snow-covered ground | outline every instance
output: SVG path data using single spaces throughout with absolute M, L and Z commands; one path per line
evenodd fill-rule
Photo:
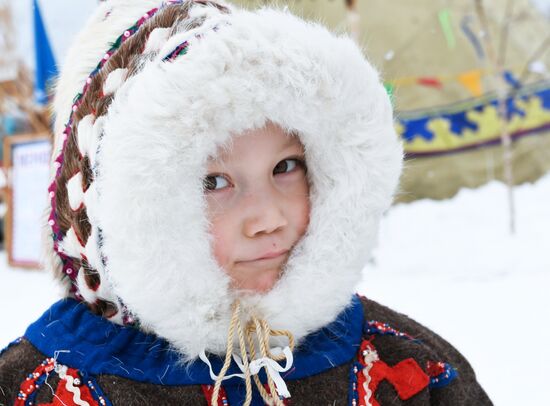
M 550 405 L 545 390 L 549 376 L 547 367 L 550 363 L 550 246 L 550 174 L 535 184 L 526 184 L 515 188 L 517 215 L 517 231 L 515 235 L 509 234 L 506 191 L 502 184 L 495 182 L 476 190 L 463 190 L 454 199 L 440 202 L 426 200 L 392 208 L 382 223 L 379 247 L 375 255 L 376 263 L 367 267 L 359 291 L 376 300 L 407 314 L 439 333 L 467 356 L 477 373 L 479 380 L 497 405 Z
M 518 232 L 512 237 L 507 230 L 506 192 L 503 185 L 495 182 L 477 190 L 464 190 L 452 200 L 438 202 L 426 200 L 393 207 L 383 221 L 376 262 L 365 268 L 363 281 L 357 290 L 371 298 L 409 315 L 439 333 L 467 356 L 477 372 L 479 380 L 497 405 L 547 405 L 546 387 L 550 362 L 550 294 L 550 254 L 550 174 L 533 185 L 528 184 L 515 188 Z M 39 316 L 56 298 L 57 290 L 46 273 L 11 269 L 5 265 L 5 252 L 0 252 L 0 318 L 2 325 L 0 332 L 0 348 L 23 333 L 27 324 Z

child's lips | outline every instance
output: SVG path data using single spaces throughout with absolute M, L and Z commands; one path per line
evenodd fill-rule
M 250 260 L 246 260 L 238 261 L 238 263 L 243 264 L 268 263 L 280 261 L 280 260 L 285 258 L 290 250 L 282 250 L 273 252 L 269 252 L 262 254 L 258 257 Z

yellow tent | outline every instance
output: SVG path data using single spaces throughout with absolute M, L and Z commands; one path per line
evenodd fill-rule
M 494 179 L 503 179 L 503 154 L 500 135 L 505 127 L 513 141 L 511 163 L 514 183 L 535 180 L 550 169 L 550 23 L 526 0 L 392 0 L 296 0 L 285 2 L 290 9 L 306 18 L 322 22 L 334 30 L 343 32 L 351 29 L 369 57 L 381 71 L 397 111 L 397 130 L 403 138 L 407 157 L 406 168 L 402 179 L 400 201 L 407 201 L 425 197 L 444 198 L 452 196 L 462 187 L 475 187 Z M 236 1 L 251 8 L 261 6 L 265 1 Z M 498 113 L 503 105 L 506 115 Z

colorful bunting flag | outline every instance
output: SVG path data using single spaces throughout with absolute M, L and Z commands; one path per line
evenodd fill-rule
M 471 70 L 458 75 L 457 80 L 470 92 L 473 97 L 478 97 L 483 94 L 483 90 L 481 80 L 481 70 Z
M 438 13 L 439 21 L 441 26 L 449 49 L 454 49 L 456 45 L 456 41 L 453 30 L 451 22 L 451 17 L 449 9 L 443 9 Z
M 443 85 L 439 78 L 433 77 L 421 77 L 417 79 L 417 83 L 424 86 L 438 88 L 442 88 Z

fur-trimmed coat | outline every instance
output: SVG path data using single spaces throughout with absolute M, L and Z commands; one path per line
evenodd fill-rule
M 25 336 L 8 347 L 0 357 L 0 405 L 7 405 L 206 405 L 213 389 L 206 365 L 200 359 L 185 367 L 179 364 L 177 355 L 165 341 L 134 328 L 118 326 L 89 312 L 86 306 L 73 300 L 64 300 L 57 303 L 27 329 Z M 366 298 L 355 297 L 350 305 L 332 324 L 308 336 L 295 351 L 293 368 L 283 377 L 292 396 L 286 403 L 293 405 L 467 405 L 492 405 L 491 401 L 478 383 L 471 367 L 459 352 L 436 334 L 405 316 Z M 245 392 L 243 381 L 238 377 L 224 383 L 219 405 L 240 405 Z M 214 369 L 218 369 L 222 359 L 210 356 Z M 264 404 L 256 391 L 252 405 Z

